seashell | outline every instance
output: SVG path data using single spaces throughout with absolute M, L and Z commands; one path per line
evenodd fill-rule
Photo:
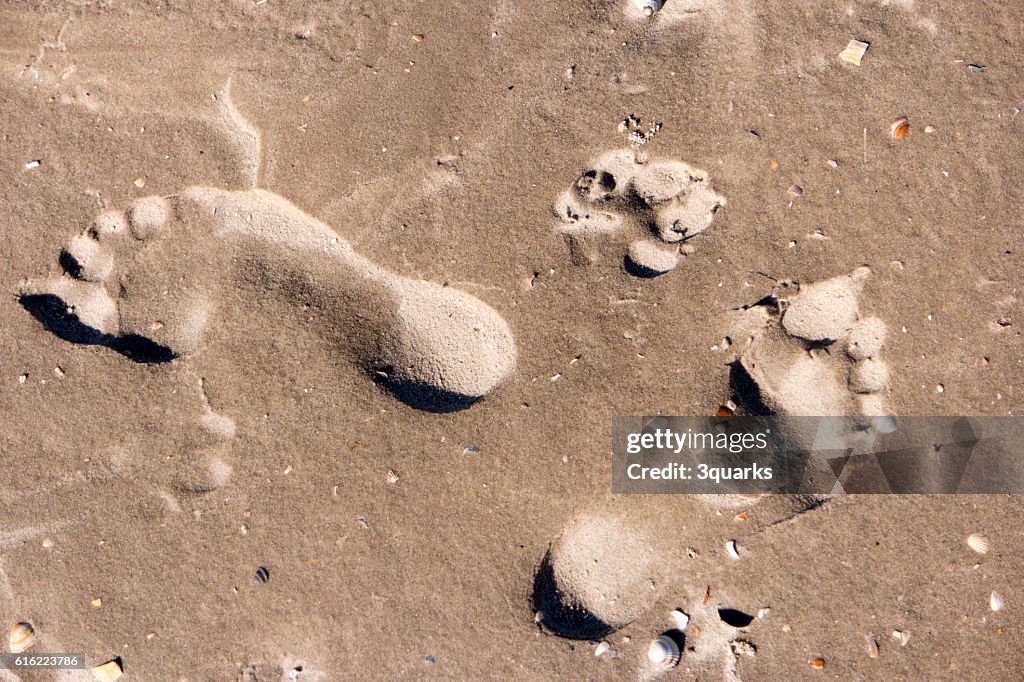
M 771 608 L 766 606 L 760 609 L 757 615 L 757 619 L 763 619 L 769 615 Z
M 262 584 L 268 583 L 270 579 L 270 575 L 269 570 L 265 567 L 259 566 L 256 571 L 254 577 L 256 581 Z
M 874 637 L 870 635 L 866 635 L 867 648 L 869 657 L 872 658 L 877 658 L 879 654 L 879 646 L 877 641 Z
M 1004 601 L 1002 597 L 997 592 L 993 591 L 990 596 L 990 607 L 993 612 L 997 612 L 1001 610 L 1004 605 Z
M 119 659 L 115 659 L 89 669 L 94 678 L 100 682 L 113 682 L 118 679 L 124 674 Z
M 29 622 L 20 622 L 12 627 L 9 638 L 9 648 L 12 653 L 21 653 L 28 649 L 34 642 L 36 637 L 34 628 Z
M 731 558 L 735 560 L 739 560 L 740 556 L 738 552 L 735 540 L 729 540 L 726 544 L 726 549 Z
M 825 659 L 821 658 L 813 658 L 808 661 L 810 666 L 815 669 L 823 669 L 826 667 L 826 663 Z
M 662 636 L 652 642 L 648 649 L 647 655 L 650 662 L 655 665 L 664 669 L 670 669 L 674 667 L 679 663 L 680 657 L 680 652 L 678 644 L 671 638 L 666 636 Z
M 670 614 L 674 622 L 677 629 L 681 631 L 685 630 L 689 622 L 689 616 L 684 612 L 679 609 L 675 609 Z
M 387 474 L 386 479 L 388 483 L 393 484 L 397 483 L 400 479 L 399 474 L 390 468 Z
M 649 17 L 660 10 L 664 4 L 662 0 L 640 0 L 639 4 L 641 10 L 645 16 Z
M 866 42 L 855 40 L 850 40 L 847 46 L 839 55 L 840 59 L 859 66 L 863 57 L 867 50 L 870 44 Z
M 902 140 L 907 138 L 910 133 L 910 127 L 909 120 L 906 116 L 895 119 L 890 126 L 890 135 L 893 140 Z
M 975 552 L 982 555 L 986 554 L 991 549 L 990 541 L 985 536 L 975 533 L 971 533 L 965 540 L 968 547 Z
M 606 641 L 601 641 L 595 648 L 593 653 L 595 657 L 599 657 L 609 651 L 611 647 L 610 643 Z
M 717 408 L 715 415 L 717 417 L 730 417 L 736 412 L 736 406 L 733 401 L 729 400 Z
M 932 133 L 936 132 L 936 128 L 933 125 L 929 125 L 925 127 L 924 132 L 929 134 Z
M 912 634 L 908 631 L 894 630 L 892 634 L 892 638 L 896 641 L 900 643 L 901 646 L 905 647 L 908 643 Z
M 792 185 L 787 189 L 787 193 L 795 197 L 803 196 L 804 192 L 803 188 L 798 185 Z

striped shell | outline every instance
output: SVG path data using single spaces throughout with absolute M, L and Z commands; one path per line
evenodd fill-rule
M 991 549 L 990 541 L 985 536 L 975 533 L 968 535 L 965 542 L 970 549 L 979 554 L 984 555 Z
M 670 669 L 674 667 L 679 663 L 680 657 L 680 652 L 678 644 L 671 638 L 666 636 L 662 636 L 652 642 L 647 652 L 649 661 L 653 664 L 664 669 Z
M 9 648 L 12 653 L 21 653 L 28 649 L 34 642 L 36 637 L 34 628 L 29 622 L 19 622 L 12 628 L 9 638 Z

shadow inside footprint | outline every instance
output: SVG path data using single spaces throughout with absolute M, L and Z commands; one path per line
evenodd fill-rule
M 74 313 L 68 313 L 66 304 L 58 296 L 50 294 L 32 294 L 19 297 L 19 303 L 49 331 L 68 342 L 89 345 L 101 345 L 112 349 L 133 361 L 143 363 L 163 363 L 171 361 L 177 356 L 168 348 L 139 335 L 133 334 L 118 336 L 102 333 L 82 323 Z
M 559 590 L 549 556 L 545 556 L 536 574 L 532 599 L 534 610 L 541 614 L 541 624 L 556 635 L 570 639 L 581 640 L 590 640 L 599 639 L 611 633 L 616 629 L 585 609 L 574 605 L 568 597 Z
M 404 380 L 397 380 L 378 376 L 376 380 L 398 399 L 413 408 L 436 413 L 449 413 L 466 409 L 482 398 L 478 396 L 467 396 L 460 393 L 448 391 L 422 383 Z
M 741 361 L 737 360 L 729 364 L 729 384 L 734 398 L 734 402 L 743 409 L 744 413 L 754 416 L 770 416 L 775 414 L 763 401 L 757 384 L 742 365 Z

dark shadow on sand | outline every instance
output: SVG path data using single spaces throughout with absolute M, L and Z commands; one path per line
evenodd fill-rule
M 162 363 L 169 362 L 177 356 L 170 349 L 142 336 L 133 334 L 116 336 L 102 333 L 82 323 L 74 313 L 69 313 L 65 304 L 59 297 L 51 294 L 23 295 L 18 300 L 24 308 L 43 324 L 46 329 L 57 336 L 73 343 L 88 345 L 100 345 L 110 348 L 136 362 L 143 363 Z

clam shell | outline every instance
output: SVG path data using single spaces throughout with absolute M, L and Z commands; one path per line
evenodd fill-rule
M 991 549 L 990 541 L 985 536 L 975 533 L 968 535 L 965 542 L 970 549 L 979 554 L 984 555 Z
M 113 682 L 118 679 L 123 675 L 123 670 L 118 660 L 115 659 L 89 669 L 94 678 L 100 682 Z
M 34 628 L 29 622 L 20 622 L 13 626 L 9 636 L 9 648 L 12 653 L 21 653 L 28 649 L 34 642 L 36 637 Z
M 1003 608 L 1004 604 L 1004 600 L 997 592 L 993 591 L 990 596 L 990 607 L 993 612 L 999 611 Z
M 680 658 L 680 652 L 678 644 L 671 638 L 666 636 L 662 636 L 652 642 L 648 649 L 647 655 L 650 662 L 655 665 L 666 669 L 674 668 L 679 662 Z
M 906 117 L 900 117 L 893 121 L 890 126 L 890 135 L 893 140 L 902 140 L 907 138 L 910 133 L 910 128 L 909 119 Z

